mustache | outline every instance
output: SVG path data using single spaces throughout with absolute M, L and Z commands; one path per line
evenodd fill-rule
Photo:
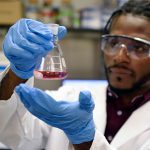
M 115 64 L 110 66 L 108 66 L 107 69 L 109 71 L 111 71 L 111 69 L 116 68 L 120 69 L 118 68 L 123 69 L 130 71 L 133 75 L 134 73 L 134 71 L 126 65 L 124 64 Z

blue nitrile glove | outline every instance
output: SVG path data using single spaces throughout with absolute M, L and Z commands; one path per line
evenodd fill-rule
M 95 105 L 90 93 L 91 92 L 85 91 L 81 91 L 79 95 L 79 101 L 72 102 L 62 101 L 57 101 L 53 98 L 44 92 L 38 89 L 34 88 L 32 88 L 24 84 L 20 84 L 20 85 L 16 87 L 16 91 L 26 108 L 34 115 L 45 122 L 50 125 L 58 128 L 64 131 L 66 134 L 69 140 L 74 144 L 79 144 L 81 143 L 90 141 L 94 139 L 95 129 L 95 127 L 93 119 L 93 110 Z
M 37 21 L 30 19 L 21 19 L 12 26 L 9 30 L 3 42 L 3 50 L 5 55 L 8 59 L 10 62 L 10 66 L 12 70 L 15 74 L 21 78 L 26 79 L 30 78 L 33 74 L 33 70 L 40 65 L 41 61 L 41 58 L 46 55 L 49 51 L 53 49 L 54 46 L 52 42 L 52 34 L 50 30 L 47 25 Z M 66 34 L 66 29 L 64 26 L 60 26 L 59 29 L 58 35 L 59 39 L 62 39 Z

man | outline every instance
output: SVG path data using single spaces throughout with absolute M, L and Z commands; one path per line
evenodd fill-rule
M 33 71 L 40 61 L 42 57 L 46 55 L 48 51 L 53 48 L 53 42 L 47 42 L 52 40 L 51 34 L 47 27 L 41 23 L 30 20 L 21 20 L 14 25 L 7 34 L 3 44 L 3 49 L 5 54 L 10 61 L 10 69 L 6 70 L 1 83 L 1 99 L 3 100 L 0 104 L 0 113 L 1 125 L 0 130 L 1 134 L 0 141 L 9 147 L 15 149 L 38 149 L 45 148 L 49 150 L 69 150 L 73 149 L 80 150 L 106 150 L 130 150 L 146 150 L 150 149 L 150 116 L 149 112 L 150 106 L 150 67 L 150 28 L 148 28 L 150 24 L 150 0 L 130 0 L 118 10 L 113 13 L 105 28 L 105 34 L 101 39 L 101 48 L 103 52 L 106 73 L 109 85 L 104 87 L 89 89 L 83 89 L 71 87 L 62 87 L 57 91 L 49 91 L 46 93 L 38 89 L 30 87 L 25 84 L 16 85 L 20 83 L 30 82 L 26 80 L 33 75 Z M 58 35 L 60 39 L 64 37 L 66 31 L 64 27 L 60 27 Z M 15 87 L 16 94 L 12 94 Z M 24 105 L 20 104 L 20 99 Z M 27 108 L 30 112 L 26 111 Z M 33 115 L 37 117 L 35 119 Z

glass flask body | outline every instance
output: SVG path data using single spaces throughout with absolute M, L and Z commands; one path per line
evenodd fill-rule
M 34 71 L 34 74 L 35 78 L 43 80 L 58 80 L 65 79 L 67 77 L 67 73 L 65 59 L 64 59 L 62 51 L 58 41 L 58 37 L 57 35 L 53 35 L 53 37 L 54 49 L 49 52 L 46 56 L 42 58 L 42 61 L 39 68 Z

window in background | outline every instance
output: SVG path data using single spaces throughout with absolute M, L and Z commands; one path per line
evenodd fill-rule
M 74 80 L 69 79 L 71 80 L 67 79 L 65 80 L 63 80 L 62 83 L 63 86 L 74 86 L 75 87 L 76 86 L 85 87 L 89 88 L 87 87 L 91 88 L 94 87 L 98 87 L 107 85 L 107 81 L 105 80 L 83 80 L 73 79 Z

